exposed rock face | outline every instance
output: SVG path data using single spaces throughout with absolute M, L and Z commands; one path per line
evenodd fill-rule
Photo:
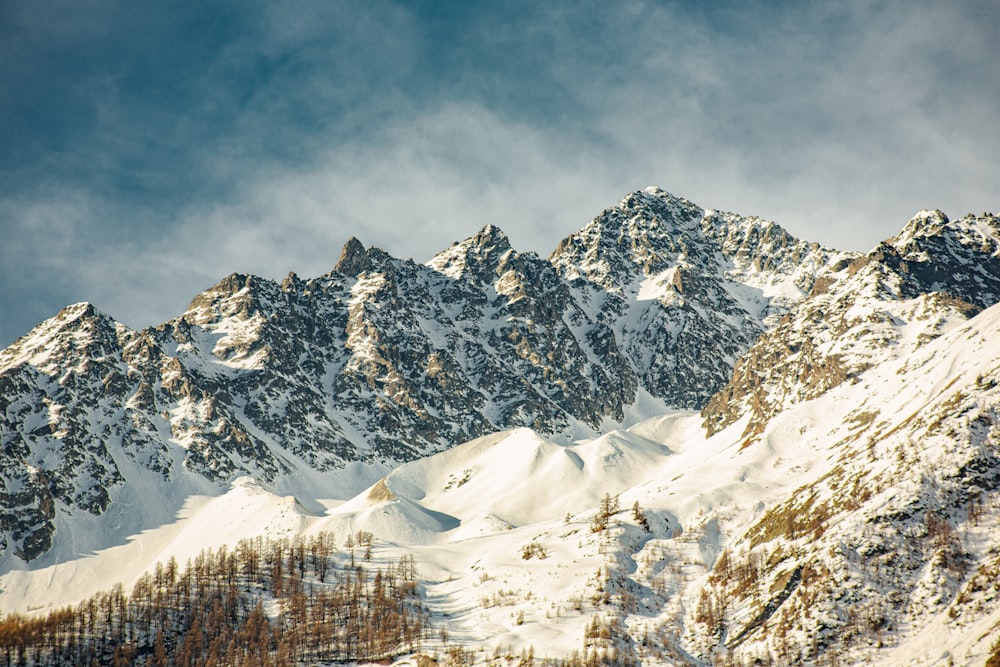
M 714 433 L 749 414 L 745 435 L 752 438 L 770 418 L 789 405 L 815 397 L 844 382 L 854 381 L 877 360 L 908 355 L 949 328 L 1000 300 L 1000 218 L 990 215 L 950 221 L 939 211 L 923 211 L 911 220 L 899 235 L 880 244 L 869 254 L 836 264 L 814 284 L 811 295 L 758 340 L 748 353 L 736 363 L 731 380 L 704 408 L 705 427 Z

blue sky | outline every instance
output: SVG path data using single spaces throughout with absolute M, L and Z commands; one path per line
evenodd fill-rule
M 0 4 L 0 345 L 7 344 L 68 303 L 86 300 L 132 327 L 156 324 L 180 313 L 195 294 L 235 270 L 279 279 L 291 271 L 308 278 L 329 271 L 348 237 L 421 261 L 492 222 L 507 232 L 516 248 L 547 254 L 566 236 L 630 191 L 653 184 L 709 207 L 772 218 L 798 237 L 861 251 L 892 235 L 920 208 L 940 208 L 952 216 L 1000 208 L 1000 60 L 994 56 L 1000 13 L 992 1 L 916 2 L 416 2 L 267 2 L 139 2 L 103 0 L 8 0 Z

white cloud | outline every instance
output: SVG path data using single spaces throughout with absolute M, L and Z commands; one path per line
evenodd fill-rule
M 520 248 L 546 252 L 624 192 L 594 152 L 539 129 L 505 121 L 481 106 L 447 105 L 434 112 L 392 126 L 376 139 L 328 148 L 305 169 L 265 170 L 246 183 L 238 203 L 191 212 L 179 233 L 182 247 L 197 248 L 187 259 L 192 267 L 201 266 L 208 255 L 229 254 L 235 269 L 278 275 L 291 269 L 309 276 L 331 269 L 342 245 L 353 234 L 369 245 L 377 245 L 397 255 L 422 260 L 492 223 L 504 228 Z

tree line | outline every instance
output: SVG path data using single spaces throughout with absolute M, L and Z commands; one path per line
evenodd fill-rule
M 378 661 L 416 650 L 429 631 L 429 611 L 422 605 L 412 556 L 378 569 L 355 561 L 352 548 L 349 555 L 337 550 L 332 533 L 278 540 L 260 537 L 240 541 L 233 549 L 205 550 L 182 567 L 172 558 L 141 577 L 128 594 L 119 584 L 78 604 L 37 616 L 12 614 L 0 619 L 0 667 L 44 667 L 64 665 L 124 667 L 289 667 L 307 661 Z

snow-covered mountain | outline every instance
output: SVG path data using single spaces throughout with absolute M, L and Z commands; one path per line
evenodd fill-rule
M 501 231 L 491 226 L 420 265 L 349 240 L 333 272 L 307 281 L 290 274 L 282 283 L 235 273 L 197 296 L 183 315 L 155 328 L 134 332 L 86 303 L 68 307 L 0 353 L 0 415 L 3 437 L 0 459 L 2 552 L 30 562 L 50 550 L 60 513 L 101 515 L 138 488 L 212 483 L 218 487 L 247 474 L 273 490 L 308 495 L 304 478 L 326 487 L 348 463 L 361 462 L 377 468 L 407 461 L 492 432 L 523 426 L 568 441 L 674 408 L 698 408 L 728 380 L 733 364 L 773 318 L 801 299 L 836 253 L 793 239 L 771 222 L 705 211 L 660 189 L 632 193 L 561 244 L 549 260 L 515 251 Z
M 1000 277 L 1000 220 L 991 215 L 950 220 L 938 211 L 920 213 L 897 235 L 866 254 L 836 252 L 794 239 L 774 223 L 708 210 L 654 188 L 633 193 L 563 241 L 547 260 L 513 250 L 500 230 L 490 226 L 420 266 L 350 240 L 334 270 L 318 279 L 276 282 L 235 274 L 195 298 L 185 314 L 155 329 L 133 332 L 86 304 L 71 306 L 0 353 L 0 415 L 3 421 L 0 610 L 46 609 L 83 598 L 112 583 L 107 572 L 127 585 L 157 562 L 260 533 L 276 536 L 331 531 L 346 545 L 362 534 L 376 563 L 414 555 L 434 622 L 443 632 L 425 640 L 425 653 L 460 647 L 470 661 L 489 663 L 496 655 L 577 656 L 652 664 L 983 664 L 1000 635 Z
M 709 401 L 703 411 L 709 432 L 724 428 L 749 412 L 746 435 L 751 438 L 762 429 L 768 419 L 794 403 L 817 396 L 844 382 L 857 382 L 861 373 L 886 358 L 905 358 L 955 324 L 1000 301 L 1000 219 L 990 214 L 950 221 L 941 211 L 920 211 L 897 236 L 882 243 L 865 255 L 837 262 L 813 286 L 811 296 L 758 339 L 746 355 L 740 359 L 728 384 Z

